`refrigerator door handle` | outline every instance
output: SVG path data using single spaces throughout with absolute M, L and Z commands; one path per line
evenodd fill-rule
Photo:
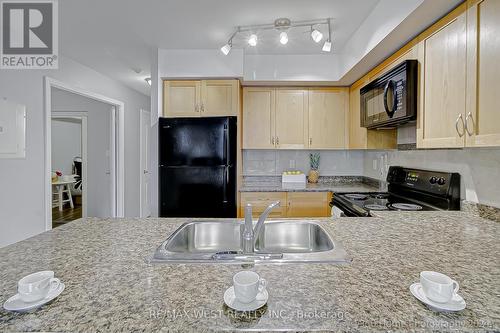
M 229 140 L 228 136 L 229 134 L 228 125 L 226 124 L 224 124 L 224 164 L 226 165 L 230 164 L 228 163 L 230 151 L 229 150 Z
M 227 204 L 228 203 L 227 192 L 227 188 L 229 181 L 229 166 L 225 166 L 224 170 L 223 189 L 223 204 Z

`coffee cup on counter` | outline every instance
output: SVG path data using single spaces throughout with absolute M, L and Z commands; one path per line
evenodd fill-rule
M 420 273 L 420 282 L 424 293 L 427 298 L 432 301 L 439 303 L 446 303 L 450 301 L 454 295 L 458 292 L 459 288 L 459 284 L 457 282 L 446 275 L 441 273 L 430 271 L 424 271 Z
M 41 271 L 26 276 L 18 281 L 18 293 L 22 301 L 29 303 L 38 301 L 44 299 L 48 295 L 50 291 L 58 288 L 60 284 L 60 280 L 54 277 L 54 271 Z
M 236 299 L 240 302 L 245 303 L 249 303 L 255 300 L 258 294 L 262 292 L 266 289 L 267 282 L 256 273 L 252 271 L 242 271 L 237 273 L 233 277 L 233 283 L 235 295 Z

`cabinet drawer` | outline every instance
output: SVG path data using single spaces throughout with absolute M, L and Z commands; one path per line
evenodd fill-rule
M 274 208 L 269 216 L 269 217 L 273 218 L 286 217 L 286 193 L 282 192 L 242 192 L 241 195 L 241 199 L 240 216 L 244 218 L 244 207 L 248 204 L 252 204 L 252 216 L 257 217 L 272 203 L 276 201 L 281 201 L 281 206 Z

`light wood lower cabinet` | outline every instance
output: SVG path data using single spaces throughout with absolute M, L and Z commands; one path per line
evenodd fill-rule
M 275 218 L 294 217 L 327 217 L 331 215 L 329 204 L 332 196 L 330 192 L 241 192 L 240 217 L 244 217 L 244 208 L 247 204 L 251 204 L 253 209 L 252 213 L 253 217 L 258 217 L 267 207 L 271 203 L 280 200 L 282 205 L 273 209 L 270 216 Z
M 331 215 L 331 210 L 329 206 L 329 203 L 331 199 L 331 192 L 287 192 L 287 217 L 326 217 Z

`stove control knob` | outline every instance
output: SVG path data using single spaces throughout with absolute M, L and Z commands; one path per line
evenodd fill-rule
M 436 184 L 437 180 L 437 178 L 433 176 L 429 179 L 429 182 L 432 184 Z
M 438 185 L 444 185 L 446 182 L 445 178 L 442 177 L 437 180 Z

